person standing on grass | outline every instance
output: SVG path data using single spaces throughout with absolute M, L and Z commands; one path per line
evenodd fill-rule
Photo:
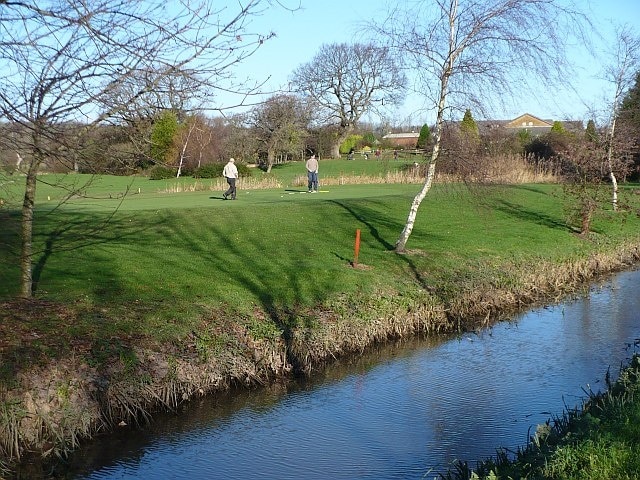
M 307 160 L 306 165 L 308 179 L 308 193 L 317 193 L 318 189 L 318 162 L 314 154 Z
M 227 200 L 230 195 L 232 200 L 236 200 L 236 181 L 238 177 L 238 171 L 235 162 L 234 158 L 230 158 L 228 162 L 225 166 L 223 170 L 223 175 L 229 185 L 228 190 L 223 193 L 223 199 Z

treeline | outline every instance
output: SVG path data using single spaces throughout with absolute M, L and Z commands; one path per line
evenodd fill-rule
M 274 164 L 304 159 L 311 151 L 327 158 L 338 133 L 331 126 L 312 128 L 307 121 L 291 122 L 285 126 L 267 128 L 267 123 L 277 124 L 274 118 L 265 119 L 264 105 L 245 113 L 226 118 L 182 114 L 169 110 L 161 111 L 155 118 L 141 118 L 136 121 L 118 125 L 105 125 L 85 130 L 83 125 L 68 123 L 58 128 L 55 134 L 57 142 L 62 144 L 57 155 L 47 156 L 43 171 L 62 173 L 70 172 L 125 175 L 146 173 L 152 178 L 183 176 L 211 178 L 221 175 L 222 166 L 230 156 L 236 158 L 240 164 L 256 164 L 268 171 Z M 575 169 L 567 158 L 584 148 L 595 164 L 606 157 L 606 128 L 597 128 L 593 121 L 589 121 L 586 128 L 571 121 L 566 128 L 562 122 L 555 122 L 550 132 L 535 136 L 526 128 L 513 133 L 506 130 L 481 128 L 468 111 L 462 122 L 450 122 L 443 131 L 440 171 L 464 179 L 488 178 L 487 165 L 507 156 L 520 156 L 533 166 L 561 176 L 570 176 Z M 428 156 L 432 145 L 431 126 L 393 127 L 389 125 L 363 124 L 340 145 L 340 153 L 346 155 L 350 150 L 401 149 L 383 138 L 386 133 L 402 131 L 421 131 L 417 146 Z M 631 122 L 622 122 L 615 138 L 616 164 L 622 180 L 637 179 L 640 165 L 640 128 Z M 0 167 L 9 174 L 19 171 L 22 162 L 28 160 L 29 152 L 12 150 L 9 145 L 28 141 L 21 142 L 0 142 Z M 16 125 L 0 124 L 0 137 L 7 138 L 27 137 L 29 133 Z
M 58 126 L 50 136 L 55 139 L 56 149 L 48 148 L 42 167 L 43 172 L 62 173 L 75 172 L 80 173 L 126 175 L 170 171 L 173 176 L 191 176 L 199 172 L 206 178 L 231 156 L 245 164 L 256 164 L 267 170 L 275 164 L 303 159 L 312 152 L 326 159 L 338 133 L 333 126 L 313 128 L 303 123 L 275 128 L 266 127 L 255 111 L 227 118 L 180 114 L 166 109 L 153 118 L 142 118 L 118 125 L 104 124 L 87 130 L 83 124 L 69 123 Z M 12 140 L 0 143 L 0 168 L 7 174 L 17 173 L 30 161 L 31 149 L 17 149 L 14 145 L 29 145 L 30 131 L 20 125 L 0 124 L 0 138 Z M 393 148 L 381 138 L 393 127 L 364 125 L 344 143 L 360 148 Z

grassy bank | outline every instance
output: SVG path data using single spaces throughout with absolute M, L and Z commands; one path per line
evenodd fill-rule
M 577 236 L 566 224 L 561 189 L 552 185 L 483 186 L 470 189 L 458 184 L 436 185 L 421 207 L 406 256 L 392 252 L 418 186 L 410 183 L 326 183 L 318 194 L 308 194 L 292 180 L 279 188 L 240 189 L 237 201 L 223 201 L 218 188 L 174 188 L 176 181 L 152 182 L 142 178 L 101 177 L 60 206 L 61 190 L 48 186 L 39 189 L 35 228 L 35 299 L 27 301 L 12 300 L 18 291 L 18 211 L 3 209 L 0 258 L 0 386 L 0 450 L 4 459 L 16 459 L 28 449 L 63 452 L 94 432 L 145 418 L 157 407 L 171 408 L 187 399 L 236 384 L 254 385 L 294 371 L 306 372 L 326 360 L 363 349 L 387 338 L 476 327 L 496 315 L 567 294 L 595 275 L 621 269 L 638 259 L 640 220 L 636 214 L 600 216 L 589 239 Z M 321 163 L 321 174 L 336 172 L 337 178 L 355 162 Z M 355 229 L 362 231 L 358 269 L 353 267 Z M 276 169 L 283 178 L 295 179 L 301 163 Z M 185 179 L 182 186 L 196 181 Z

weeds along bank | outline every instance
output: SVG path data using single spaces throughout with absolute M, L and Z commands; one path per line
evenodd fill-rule
M 120 339 L 127 348 L 106 356 L 100 364 L 87 364 L 80 347 L 64 358 L 16 372 L 13 382 L 1 386 L 0 401 L 0 446 L 4 468 L 27 458 L 45 459 L 64 454 L 78 447 L 82 441 L 97 433 L 146 421 L 156 411 L 173 408 L 191 399 L 235 386 L 257 386 L 297 373 L 309 373 L 335 358 L 359 353 L 375 343 L 422 334 L 431 335 L 480 327 L 498 316 L 541 302 L 552 301 L 578 290 L 597 276 L 628 268 L 640 260 L 640 238 L 630 244 L 615 246 L 586 258 L 575 258 L 560 264 L 518 265 L 459 283 L 450 296 L 425 289 L 394 291 L 379 291 L 365 298 L 342 297 L 333 299 L 312 311 L 274 314 L 282 328 L 278 331 L 265 327 L 259 335 L 239 323 L 230 321 L 224 331 L 195 333 L 183 344 L 151 344 L 137 338 Z
M 455 466 L 441 478 L 448 480 L 545 479 L 626 479 L 637 478 L 640 465 L 640 447 L 637 440 L 640 429 L 638 422 L 640 402 L 640 357 L 636 353 L 627 365 L 622 367 L 617 380 L 612 383 L 608 375 L 605 379 L 607 390 L 599 393 L 589 392 L 589 397 L 579 407 L 567 409 L 560 415 L 556 415 L 543 425 L 538 425 L 528 444 L 514 452 L 499 449 L 495 457 L 478 462 L 473 469 L 466 461 L 456 462 Z

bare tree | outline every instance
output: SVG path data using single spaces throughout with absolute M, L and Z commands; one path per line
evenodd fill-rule
M 614 152 L 615 146 L 621 144 L 616 138 L 616 124 L 625 95 L 632 88 L 637 74 L 640 69 L 640 37 L 629 27 L 622 27 L 617 30 L 616 41 L 611 55 L 612 63 L 606 68 L 605 77 L 613 86 L 613 94 L 609 104 L 609 118 L 607 131 L 606 152 L 606 163 L 608 174 L 612 184 L 612 206 L 615 212 L 618 208 L 618 184 L 615 172 L 618 167 L 623 175 L 630 165 L 630 157 L 626 162 L 624 149 L 620 152 Z
M 556 84 L 566 78 L 566 64 L 565 46 L 572 35 L 581 33 L 586 18 L 564 7 L 564 3 L 554 0 L 422 0 L 409 2 L 398 2 L 383 23 L 371 26 L 378 36 L 387 38 L 393 49 L 402 53 L 407 64 L 416 74 L 416 91 L 425 96 L 425 101 L 434 106 L 436 117 L 433 147 L 423 186 L 413 200 L 405 226 L 395 246 L 397 252 L 404 252 L 415 222 L 419 207 L 432 185 L 435 176 L 446 112 L 452 108 L 463 109 L 473 105 L 475 110 L 483 112 L 507 98 L 516 98 L 530 84 L 533 77 L 544 78 L 547 86 Z
M 307 136 L 307 129 L 310 119 L 310 111 L 308 106 L 293 95 L 278 95 L 270 98 L 263 104 L 253 109 L 248 115 L 247 122 L 252 129 L 263 153 L 267 153 L 266 166 L 266 172 L 270 172 L 277 155 L 290 155 L 302 151 L 305 147 L 304 142 Z
M 315 113 L 317 124 L 336 124 L 338 133 L 332 145 L 331 157 L 339 157 L 339 146 L 354 129 L 364 113 L 379 110 L 382 105 L 392 106 L 401 102 L 406 84 L 406 78 L 401 69 L 397 58 L 392 55 L 389 49 L 370 44 L 349 44 L 337 44 L 323 45 L 312 61 L 297 68 L 291 78 L 291 84 L 297 92 L 309 98 L 318 109 Z
M 65 161 L 83 136 L 105 121 L 120 117 L 129 104 L 157 89 L 176 88 L 176 72 L 189 72 L 189 88 L 208 90 L 210 96 L 216 91 L 234 88 L 232 67 L 256 51 L 272 34 L 251 33 L 248 29 L 250 18 L 272 5 L 269 0 L 250 0 L 230 6 L 216 6 L 208 1 L 173 0 L 169 1 L 87 0 L 80 2 L 68 0 L 15 1 L 5 0 L 0 5 L 0 119 L 19 126 L 29 134 L 17 137 L 11 148 L 25 159 L 21 165 L 26 177 L 21 219 L 20 288 L 22 297 L 31 297 L 33 293 L 32 265 L 35 253 L 32 241 L 36 187 L 40 168 L 49 160 Z M 134 78 L 144 78 L 144 82 L 128 90 L 119 88 Z
M 202 114 L 195 114 L 186 118 L 181 126 L 177 140 L 179 144 L 179 149 L 178 168 L 176 177 L 180 177 L 185 166 L 189 166 L 194 169 L 200 167 L 205 153 L 205 149 L 208 147 L 212 140 L 213 132 L 207 123 L 207 119 Z

